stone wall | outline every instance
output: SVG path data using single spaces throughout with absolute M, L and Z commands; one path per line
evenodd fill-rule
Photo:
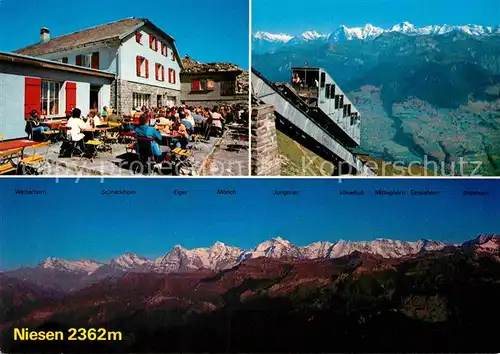
M 110 88 L 110 105 L 113 109 L 117 109 L 117 94 L 118 80 L 116 79 L 111 83 Z
M 259 105 L 252 108 L 251 131 L 251 163 L 252 175 L 257 176 L 277 176 L 281 174 L 281 164 L 279 156 L 278 146 L 275 122 L 274 106 L 270 105 Z
M 157 102 L 157 96 L 162 95 L 162 104 L 165 105 L 167 101 L 167 96 L 171 96 L 176 98 L 176 102 L 180 104 L 180 91 L 165 88 L 156 86 L 137 83 L 124 80 L 118 80 L 118 86 L 116 91 L 118 107 L 117 108 L 118 114 L 129 114 L 133 108 L 133 93 L 150 94 L 150 102 L 151 106 L 156 106 Z M 113 91 L 112 91 L 111 102 L 114 102 Z
M 201 106 L 211 108 L 216 105 L 218 106 L 227 105 L 234 105 L 239 104 L 243 107 L 248 107 L 248 95 L 243 95 L 239 97 L 237 96 L 231 97 L 231 99 L 221 100 L 182 100 L 182 102 L 188 106 L 194 106 L 196 107 Z

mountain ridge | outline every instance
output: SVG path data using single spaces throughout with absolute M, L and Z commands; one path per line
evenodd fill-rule
M 284 33 L 275 34 L 263 31 L 257 31 L 252 36 L 252 42 L 263 41 L 278 44 L 296 44 L 315 41 L 334 42 L 338 42 L 348 40 L 366 40 L 373 39 L 384 33 L 400 33 L 408 35 L 426 36 L 427 35 L 440 35 L 455 31 L 463 33 L 472 36 L 485 36 L 495 34 L 500 34 L 500 25 L 496 26 L 485 26 L 472 24 L 453 26 L 445 24 L 443 25 L 430 25 L 422 27 L 417 27 L 406 21 L 393 25 L 390 29 L 385 29 L 381 27 L 374 26 L 368 23 L 361 27 L 349 27 L 342 25 L 331 32 L 327 33 L 321 33 L 315 30 L 309 30 L 294 36 Z
M 477 238 L 458 244 L 422 239 L 415 241 L 404 241 L 382 238 L 378 238 L 371 241 L 346 241 L 341 239 L 335 242 L 325 241 L 317 241 L 304 246 L 298 246 L 280 237 L 271 238 L 258 244 L 255 248 L 247 250 L 234 246 L 229 246 L 219 241 L 215 242 L 211 247 L 187 249 L 180 245 L 176 245 L 165 254 L 153 260 L 149 260 L 132 252 L 128 252 L 107 262 L 98 262 L 91 260 L 68 261 L 61 259 L 49 257 L 37 267 L 25 267 L 0 273 L 7 274 L 22 274 L 22 279 L 31 272 L 35 274 L 43 270 L 51 272 L 58 272 L 78 274 L 88 280 L 105 278 L 108 274 L 117 275 L 129 272 L 154 272 L 158 273 L 185 272 L 203 269 L 218 271 L 230 268 L 246 260 L 263 257 L 277 259 L 285 257 L 300 259 L 315 259 L 319 258 L 332 259 L 338 258 L 358 252 L 376 255 L 389 259 L 414 255 L 427 251 L 440 250 L 449 246 L 455 247 L 463 245 L 481 245 L 492 240 L 500 240 L 500 235 L 494 234 L 480 234 Z

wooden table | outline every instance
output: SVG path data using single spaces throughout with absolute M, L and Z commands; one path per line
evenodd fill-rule
M 52 130 L 54 130 L 58 128 L 58 127 L 67 123 L 67 120 L 51 120 L 53 121 L 41 122 L 41 124 L 48 127 Z
M 107 131 L 114 128 L 110 127 L 96 127 L 98 128 L 93 128 L 81 129 L 82 132 L 92 132 Z
M 0 151 L 4 151 L 13 150 L 19 148 L 25 149 L 24 148 L 40 144 L 40 142 L 33 141 L 25 139 L 19 139 L 21 140 L 16 140 L 0 142 Z

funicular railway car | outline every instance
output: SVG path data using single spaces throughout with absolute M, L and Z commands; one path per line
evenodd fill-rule
M 297 95 L 303 99 L 308 104 L 311 109 L 309 115 L 323 128 L 333 135 L 344 144 L 349 147 L 355 147 L 360 145 L 360 113 L 328 73 L 324 69 L 317 67 L 292 67 L 291 84 Z

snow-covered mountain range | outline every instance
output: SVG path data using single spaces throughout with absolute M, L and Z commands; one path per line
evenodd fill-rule
M 39 268 L 56 270 L 89 275 L 112 270 L 163 273 L 193 271 L 200 269 L 222 270 L 232 267 L 246 259 L 264 257 L 273 258 L 290 257 L 300 259 L 337 258 L 356 252 L 368 253 L 387 258 L 397 258 L 416 254 L 426 251 L 439 250 L 451 244 L 423 239 L 415 242 L 393 240 L 389 239 L 378 239 L 371 241 L 347 241 L 341 240 L 336 242 L 320 241 L 304 246 L 297 246 L 286 240 L 279 237 L 262 242 L 252 250 L 245 250 L 219 242 L 207 248 L 198 248 L 189 250 L 177 244 L 165 255 L 154 260 L 148 260 L 133 253 L 128 253 L 104 263 L 95 262 L 91 260 L 69 261 L 53 258 L 49 258 L 39 264 Z M 463 244 L 465 246 L 477 245 L 478 246 L 485 245 L 490 249 L 492 245 L 499 244 L 500 236 L 496 235 L 480 235 L 479 237 Z
M 316 31 L 307 31 L 295 36 L 282 33 L 276 34 L 260 31 L 255 33 L 252 40 L 253 44 L 253 50 L 257 52 L 267 52 L 279 49 L 285 45 L 294 45 L 306 43 L 339 42 L 349 40 L 366 40 L 373 39 L 384 33 L 389 33 L 393 32 L 416 36 L 419 35 L 441 35 L 452 31 L 456 31 L 473 36 L 482 36 L 494 34 L 500 34 L 500 25 L 496 27 L 476 25 L 473 24 L 460 26 L 440 25 L 431 25 L 423 27 L 417 27 L 407 21 L 393 25 L 390 29 L 385 29 L 368 24 L 361 27 L 357 27 L 349 28 L 343 25 L 329 33 L 319 33 Z

